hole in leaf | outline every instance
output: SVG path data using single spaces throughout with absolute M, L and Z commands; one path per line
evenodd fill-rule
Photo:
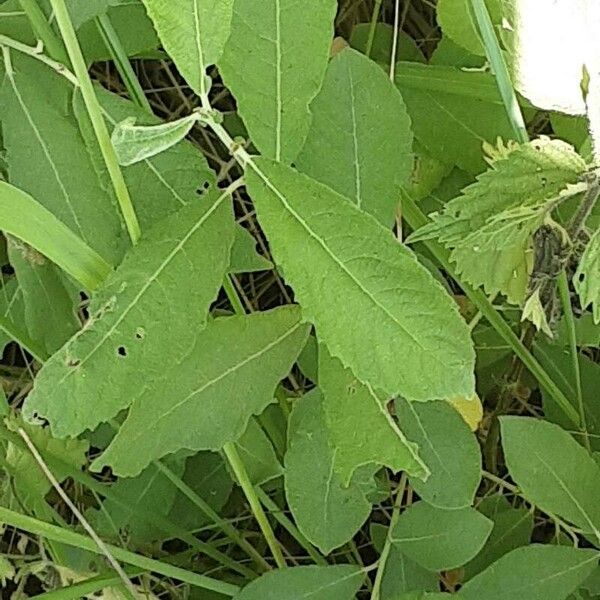
M 142 327 L 138 327 L 136 330 L 135 335 L 136 339 L 141 340 L 143 340 L 145 337 L 145 333 L 146 335 L 145 329 Z
M 126 346 L 119 346 L 117 350 L 117 354 L 122 357 L 126 357 L 127 355 L 127 351 L 125 347 Z
M 579 282 L 581 283 L 585 280 L 585 276 L 586 277 L 584 273 L 580 273 L 578 277 Z
M 67 361 L 67 366 L 71 368 L 75 368 L 79 366 L 81 362 L 81 360 L 77 358 L 68 358 Z

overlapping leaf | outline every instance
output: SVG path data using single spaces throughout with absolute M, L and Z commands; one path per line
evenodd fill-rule
M 268 236 L 275 259 L 283 268 L 287 279 L 293 287 L 307 319 L 314 323 L 320 340 L 362 381 L 391 395 L 399 393 L 416 401 L 473 394 L 473 351 L 468 330 L 452 300 L 409 250 L 399 244 L 390 232 L 346 199 L 325 186 L 283 165 L 259 158 L 247 173 L 248 187 L 256 207 L 260 223 Z
M 233 222 L 231 205 L 227 194 L 214 191 L 203 199 L 188 205 L 158 223 L 128 254 L 123 262 L 93 297 L 89 308 L 90 318 L 84 329 L 73 338 L 45 364 L 23 409 L 28 417 L 42 416 L 48 420 L 55 435 L 60 437 L 76 435 L 109 419 L 150 388 L 161 375 L 165 364 L 176 363 L 189 353 L 195 342 L 197 334 L 206 322 L 209 306 L 220 288 L 229 260 L 230 249 L 233 242 Z
M 289 163 L 296 157 L 307 135 L 310 118 L 308 106 L 320 88 L 326 68 L 333 35 L 333 21 L 337 6 L 336 0 L 314 0 L 308 11 L 305 5 L 294 0 L 262 0 L 259 4 L 253 0 L 236 0 L 230 37 L 219 65 L 220 72 L 236 99 L 239 112 L 255 145 L 265 156 Z
M 184 351 L 179 360 L 169 364 L 162 363 L 161 376 L 135 398 L 125 421 L 109 447 L 93 466 L 98 469 L 105 465 L 111 465 L 114 472 L 122 476 L 135 476 L 153 460 L 182 449 L 197 450 L 220 450 L 226 443 L 237 440 L 244 432 L 252 415 L 261 413 L 267 405 L 274 401 L 276 384 L 288 374 L 308 335 L 308 327 L 300 322 L 300 311 L 295 307 L 284 307 L 273 311 L 218 319 L 211 322 Z M 135 454 L 130 451 L 133 443 L 136 449 Z
M 579 295 L 582 307 L 586 308 L 592 305 L 594 321 L 596 324 L 600 322 L 600 229 L 595 232 L 585 249 L 573 281 L 576 289 Z
M 451 258 L 457 265 L 458 272 L 471 284 L 484 287 L 485 291 L 492 296 L 500 292 L 506 295 L 511 302 L 518 304 L 524 302 L 532 265 L 532 236 L 560 200 L 559 196 L 572 184 L 576 184 L 586 168 L 584 160 L 568 145 L 561 141 L 542 138 L 512 150 L 504 157 L 493 162 L 490 170 L 479 176 L 478 181 L 465 189 L 461 196 L 451 201 L 439 212 L 432 215 L 433 222 L 418 230 L 410 239 L 414 241 L 435 238 L 452 250 Z

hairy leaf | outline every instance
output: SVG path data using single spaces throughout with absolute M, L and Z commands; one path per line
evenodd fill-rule
M 389 78 L 376 64 L 348 47 L 335 56 L 329 64 L 321 90 L 311 104 L 312 122 L 305 145 L 295 163 L 299 170 L 320 181 L 354 202 L 358 207 L 374 216 L 386 227 L 391 227 L 394 222 L 400 187 L 407 183 L 413 165 L 412 146 L 413 139 L 410 123 L 402 97 Z
M 468 330 L 452 300 L 409 250 L 399 244 L 392 234 L 346 199 L 325 186 L 283 165 L 260 158 L 247 173 L 248 187 L 255 204 L 260 222 L 266 233 L 275 259 L 285 270 L 285 277 L 293 287 L 307 319 L 314 323 L 320 340 L 362 381 L 391 395 L 399 393 L 417 401 L 473 393 L 473 351 Z
M 232 32 L 219 65 L 220 72 L 236 99 L 239 112 L 256 147 L 267 157 L 289 163 L 296 157 L 307 135 L 310 119 L 308 106 L 320 88 L 327 64 L 333 33 L 333 21 L 337 5 L 336 0 L 313 0 L 309 11 L 305 5 L 294 0 L 236 0 L 232 24 Z
M 483 287 L 491 297 L 501 291 L 513 303 L 520 304 L 525 300 L 533 259 L 531 250 L 533 233 L 540 227 L 550 212 L 558 203 L 560 194 L 577 182 L 586 168 L 585 161 L 568 145 L 561 141 L 542 138 L 508 151 L 492 163 L 490 170 L 479 176 L 477 182 L 466 188 L 461 196 L 451 201 L 439 212 L 432 215 L 433 222 L 416 231 L 408 241 L 436 238 L 452 250 L 451 258 L 457 265 L 457 270 L 471 284 Z
M 373 464 L 390 467 L 394 472 L 404 471 L 416 477 L 425 478 L 429 473 L 427 466 L 419 456 L 417 445 L 408 441 L 389 412 L 385 396 L 377 393 L 371 386 L 363 384 L 336 359 L 329 355 L 327 348 L 323 346 L 319 350 L 319 385 L 323 395 L 323 406 L 331 445 L 335 453 L 335 465 L 343 485 L 348 485 L 356 469 L 362 465 Z
M 259 414 L 273 401 L 276 386 L 289 372 L 308 336 L 308 327 L 300 322 L 300 311 L 295 307 L 286 307 L 267 312 L 215 319 L 197 337 L 195 342 L 178 361 L 164 366 L 162 376 L 134 400 L 127 418 L 107 450 L 93 465 L 96 470 L 110 464 L 114 472 L 122 476 L 134 476 L 153 460 L 182 449 L 197 450 L 219 450 L 227 443 L 238 439 L 244 432 L 252 415 Z M 136 453 L 129 451 L 133 443 Z
M 48 420 L 55 435 L 59 437 L 76 435 L 111 418 L 135 399 L 143 396 L 161 376 L 165 364 L 175 364 L 188 354 L 207 318 L 209 305 L 216 296 L 229 261 L 230 248 L 233 241 L 233 221 L 228 194 L 215 191 L 201 201 L 188 205 L 158 223 L 128 254 L 122 263 L 93 297 L 89 309 L 90 319 L 82 331 L 75 336 L 45 364 L 23 409 L 29 419 L 42 416 Z
M 210 86 L 210 80 L 206 73 L 207 67 L 216 63 L 219 59 L 230 32 L 233 0 L 143 0 L 163 45 L 192 89 L 202 97 L 207 96 Z

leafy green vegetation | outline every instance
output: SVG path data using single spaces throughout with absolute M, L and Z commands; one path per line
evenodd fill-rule
M 0 0 L 0 351 L 0 581 L 3 598 L 246 600 L 600 600 L 600 553 L 600 89 L 597 34 L 600 12 L 591 0 L 559 0 L 542 9 L 538 0 L 162 0 Z

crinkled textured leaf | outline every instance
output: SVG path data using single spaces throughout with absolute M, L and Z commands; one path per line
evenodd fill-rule
M 370 385 L 364 385 L 355 378 L 351 371 L 345 369 L 339 360 L 330 356 L 325 346 L 319 348 L 319 384 L 323 397 L 323 408 L 331 445 L 335 453 L 335 465 L 343 485 L 348 485 L 357 467 L 369 464 L 390 467 L 394 472 L 405 471 L 415 477 L 425 478 L 430 472 L 419 455 L 417 445 L 408 441 L 388 410 L 385 396 L 378 394 Z
M 417 401 L 473 393 L 473 367 L 474 355 L 468 329 L 458 313 L 458 307 L 408 249 L 398 243 L 392 234 L 346 199 L 325 186 L 283 165 L 259 158 L 247 174 L 248 188 L 255 204 L 260 223 L 267 235 L 276 262 L 282 266 L 307 319 L 314 323 L 320 340 L 361 380 L 391 395 L 400 393 Z
M 407 183 L 413 166 L 412 144 L 413 140 L 410 122 L 402 97 L 389 78 L 375 63 L 356 51 L 346 48 L 336 55 L 329 64 L 321 90 L 310 105 L 312 119 L 306 142 L 295 164 L 300 171 L 327 185 L 356 204 L 361 209 L 371 214 L 386 227 L 393 226 L 400 187 Z
M 93 297 L 89 308 L 90 318 L 86 326 L 46 363 L 36 379 L 36 383 L 24 406 L 24 412 L 29 419 L 42 416 L 48 420 L 54 433 L 59 437 L 76 435 L 109 419 L 145 393 L 162 374 L 165 366 L 181 361 L 194 345 L 197 334 L 206 321 L 210 304 L 217 294 L 229 261 L 230 248 L 233 242 L 233 221 L 231 205 L 226 193 L 215 191 L 203 199 L 188 205 L 161 221 L 145 235 Z
M 134 164 L 163 152 L 181 141 L 190 131 L 198 119 L 198 115 L 193 113 L 185 117 L 174 121 L 151 126 L 137 125 L 134 118 L 129 118 L 117 124 L 112 133 L 111 140 L 116 152 L 119 163 L 124 166 L 128 166 Z
M 23 294 L 25 325 L 32 338 L 41 343 L 49 355 L 59 349 L 81 326 L 76 314 L 80 299 L 76 289 L 65 277 L 58 267 L 32 248 L 13 238 L 8 238 L 8 244 L 10 261 Z
M 257 252 L 256 247 L 257 243 L 254 237 L 245 227 L 238 225 L 236 228 L 234 242 L 231 252 L 231 259 L 229 269 L 230 273 L 248 273 L 273 269 L 273 264 L 266 258 Z
M 174 61 L 178 69 L 192 89 L 201 96 L 207 95 L 210 86 L 210 80 L 206 73 L 207 67 L 216 63 L 219 59 L 230 32 L 233 4 L 233 0 L 143 0 L 160 38 L 163 46 Z
M 276 386 L 289 372 L 306 340 L 309 328 L 300 322 L 300 310 L 296 307 L 284 307 L 273 311 L 218 319 L 213 321 L 199 334 L 191 347 L 184 346 L 184 352 L 177 362 L 162 364 L 162 376 L 134 400 L 127 418 L 105 453 L 92 464 L 95 470 L 109 464 L 115 473 L 121 476 L 134 476 L 153 460 L 182 449 L 197 450 L 219 450 L 227 443 L 238 439 L 243 433 L 251 416 L 260 413 L 273 401 Z M 136 448 L 135 454 L 130 451 L 132 446 Z
M 359 567 L 352 565 L 333 565 L 329 566 L 305 566 L 273 570 L 266 573 L 256 580 L 245 587 L 240 593 L 235 596 L 233 600 L 353 600 L 364 579 L 364 573 Z
M 579 295 L 583 310 L 592 305 L 594 321 L 596 324 L 600 323 L 600 229 L 598 229 L 586 247 L 573 280 L 575 288 Z
M 565 431 L 556 425 L 532 418 L 518 417 L 501 417 L 502 444 L 509 473 L 527 499 L 543 510 L 553 513 L 574 524 L 588 534 L 593 533 L 596 538 L 600 540 L 600 505 L 597 500 L 600 495 L 600 468 L 589 453 L 581 446 Z
M 307 135 L 310 119 L 308 106 L 320 88 L 326 70 L 333 33 L 333 22 L 337 6 L 336 0 L 313 0 L 308 11 L 305 4 L 290 0 L 235 0 L 232 31 L 219 65 L 220 73 L 236 99 L 239 112 L 255 145 L 264 156 L 289 163 L 296 157 Z
M 146 544 L 164 537 L 164 529 L 148 520 L 147 515 L 152 514 L 166 517 L 173 506 L 178 490 L 162 473 L 156 466 L 150 465 L 136 478 L 121 478 L 111 486 L 111 490 L 119 497 L 119 502 L 109 499 L 104 501 L 101 508 L 90 511 L 86 515 L 97 532 L 110 539 L 127 539 L 136 544 Z M 176 457 L 167 465 L 178 477 L 183 474 L 185 460 L 181 457 Z
M 439 0 L 437 4 L 437 19 L 442 31 L 456 43 L 463 47 L 473 54 L 485 56 L 485 50 L 470 0 Z M 486 0 L 485 4 L 489 12 L 494 25 L 500 25 L 502 18 L 502 0 Z
M 402 552 L 428 570 L 436 572 L 456 568 L 465 564 L 479 552 L 489 536 L 494 523 L 473 508 L 450 510 L 436 508 L 422 501 L 412 505 L 401 514 L 391 534 L 392 541 Z
M 478 505 L 477 509 L 494 522 L 491 534 L 480 553 L 464 567 L 467 580 L 482 571 L 505 554 L 519 547 L 529 544 L 534 524 L 532 511 L 522 506 L 515 508 L 500 494 L 484 498 Z
M 364 523 L 371 511 L 371 506 L 357 482 L 362 473 L 358 473 L 348 487 L 344 487 L 340 478 L 336 473 L 337 452 L 330 446 L 321 392 L 316 388 L 301 399 L 295 401 L 288 427 L 288 448 L 285 458 L 285 487 L 288 504 L 300 531 L 315 545 L 326 554 L 350 540 Z
M 115 264 L 121 259 L 128 244 L 118 209 L 102 186 L 87 152 L 70 107 L 71 85 L 62 77 L 38 61 L 20 54 L 11 53 L 14 76 L 5 78 L 2 95 L 2 129 L 10 182 L 26 192 L 43 205 L 110 263 Z M 35 163 L 35 177 L 30 171 Z
M 597 564 L 599 556 L 595 550 L 586 550 L 563 546 L 543 545 L 536 544 L 514 550 L 500 559 L 463 586 L 457 596 L 459 600 L 513 600 L 521 599 L 536 600 L 565 600 L 591 573 Z
M 471 505 L 481 478 L 481 453 L 476 439 L 462 418 L 452 406 L 445 402 L 413 403 L 398 398 L 395 403 L 399 425 L 406 437 L 418 446 L 420 456 L 428 467 L 431 473 L 427 481 L 411 478 L 411 484 L 419 495 L 429 503 L 442 508 L 463 508 Z
M 188 203 L 197 201 L 199 192 L 207 188 L 217 180 L 210 169 L 205 158 L 191 142 L 185 140 L 153 157 L 145 159 L 139 163 L 122 169 L 142 228 L 144 230 L 166 216 Z M 129 117 L 134 117 L 139 124 L 154 125 L 162 122 L 138 107 L 133 103 L 105 90 L 98 86 L 96 93 L 103 109 L 109 130 L 112 131 L 116 124 Z M 106 189 L 112 190 L 99 149 L 80 95 L 75 95 L 75 108 L 88 149 L 96 159 L 97 170 L 101 170 Z
M 558 196 L 571 184 L 575 184 L 586 169 L 585 161 L 568 145 L 560 141 L 541 138 L 512 150 L 504 157 L 494 161 L 490 170 L 479 176 L 477 182 L 464 189 L 461 196 L 451 201 L 438 213 L 432 214 L 433 222 L 418 230 L 410 239 L 414 241 L 435 237 L 452 250 L 451 258 L 457 265 L 457 270 L 467 281 L 476 286 L 482 285 L 490 297 L 502 291 L 512 303 L 521 304 L 525 299 L 532 263 L 531 248 L 533 232 L 542 224 L 546 214 L 553 207 Z
M 514 139 L 514 134 L 502 102 L 494 76 L 484 72 L 468 72 L 457 68 L 437 65 L 423 65 L 416 63 L 399 62 L 397 66 L 395 81 L 407 106 L 416 139 L 424 146 L 431 156 L 446 164 L 455 165 L 472 174 L 478 174 L 487 167 L 481 152 L 483 142 L 493 143 L 497 138 Z
M 256 420 L 251 418 L 246 429 L 242 435 L 235 443 L 239 454 L 243 462 L 251 482 L 255 485 L 261 485 L 283 474 L 283 469 L 275 453 L 272 443 Z

